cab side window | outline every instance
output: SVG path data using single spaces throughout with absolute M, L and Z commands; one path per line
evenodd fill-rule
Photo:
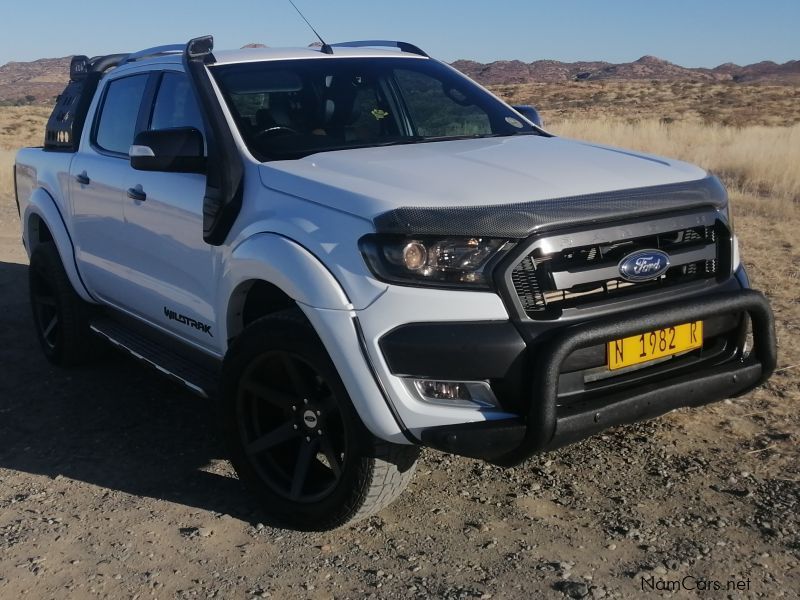
M 142 74 L 109 81 L 95 135 L 95 143 L 103 150 L 110 152 L 127 155 L 134 138 L 140 105 L 143 97 L 148 79 L 148 75 Z
M 153 130 L 183 127 L 193 127 L 202 132 L 204 131 L 202 116 L 187 76 L 182 73 L 166 72 L 162 77 L 153 108 L 149 129 Z

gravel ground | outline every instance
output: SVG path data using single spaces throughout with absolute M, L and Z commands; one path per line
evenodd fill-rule
M 68 372 L 48 366 L 35 343 L 26 296 L 26 259 L 18 240 L 16 211 L 6 197 L 0 203 L 0 598 L 289 598 L 430 598 L 636 598 L 649 595 L 699 596 L 696 591 L 664 592 L 677 581 L 693 587 L 713 586 L 698 597 L 798 597 L 800 555 L 797 370 L 786 369 L 748 397 L 696 410 L 682 410 L 646 424 L 623 427 L 509 470 L 426 451 L 410 488 L 395 505 L 357 526 L 317 535 L 278 529 L 241 488 L 225 459 L 214 423 L 214 409 L 112 350 L 100 365 Z M 798 364 L 796 281 L 769 282 L 769 264 L 758 258 L 751 271 L 769 289 L 778 315 L 782 366 Z M 756 235 L 771 225 L 766 218 L 742 216 L 736 225 L 757 258 L 778 234 L 796 262 L 800 258 L 792 227 L 784 227 L 770 236 Z M 747 589 L 724 592 L 729 580 Z

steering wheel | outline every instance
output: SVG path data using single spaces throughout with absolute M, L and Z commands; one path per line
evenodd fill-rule
M 256 134 L 256 137 L 259 138 L 265 137 L 269 135 L 273 135 L 277 133 L 289 133 L 298 134 L 299 132 L 291 127 L 281 126 L 274 126 L 267 129 Z

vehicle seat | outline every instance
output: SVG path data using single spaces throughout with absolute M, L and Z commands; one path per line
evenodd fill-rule
M 288 95 L 284 93 L 270 95 L 270 101 L 269 112 L 276 126 L 288 127 L 294 129 L 298 128 L 297 127 L 292 116 L 292 109 L 291 100 Z
M 356 90 L 346 78 L 340 76 L 337 81 L 333 82 L 322 105 L 321 123 L 327 134 L 347 141 L 347 129 L 360 117 L 361 111 L 355 102 L 356 96 Z

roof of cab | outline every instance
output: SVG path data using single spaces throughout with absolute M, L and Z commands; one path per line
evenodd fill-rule
M 415 59 L 429 59 L 427 55 L 399 49 L 388 49 L 372 46 L 351 47 L 334 45 L 333 54 L 325 53 L 314 47 L 282 48 L 263 47 L 213 51 L 215 61 L 212 65 L 220 65 L 267 61 L 302 59 L 311 59 L 326 60 L 348 58 L 378 58 L 387 57 Z M 121 73 L 157 65 L 172 65 L 182 62 L 182 45 L 176 45 L 153 48 L 139 52 L 134 61 L 128 61 L 125 54 L 115 55 L 121 58 L 110 72 Z M 145 54 L 149 51 L 154 51 L 149 55 Z
M 246 48 L 235 50 L 213 50 L 217 65 L 249 62 L 296 59 L 333 59 L 346 57 L 355 58 L 397 57 L 423 59 L 428 58 L 417 54 L 395 50 L 389 50 L 371 47 L 357 48 L 335 47 L 333 54 L 326 54 L 313 47 L 298 48 Z

